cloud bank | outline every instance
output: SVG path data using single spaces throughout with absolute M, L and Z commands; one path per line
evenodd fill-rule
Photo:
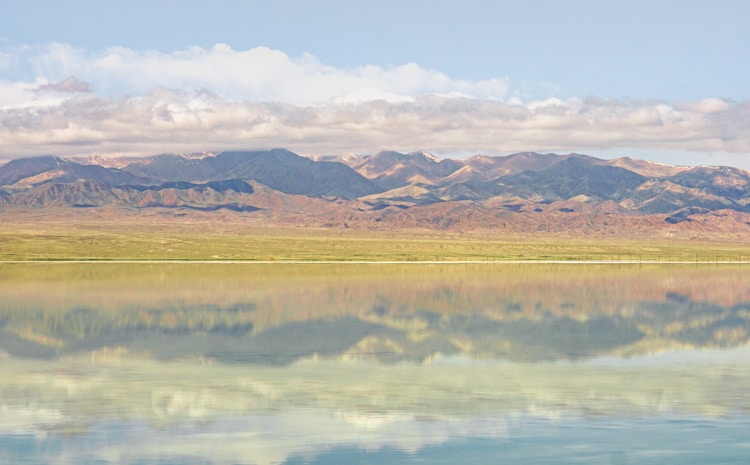
M 305 105 L 341 100 L 347 101 L 378 98 L 390 101 L 409 101 L 414 95 L 429 94 L 497 99 L 507 94 L 507 78 L 473 81 L 453 79 L 438 71 L 425 69 L 413 63 L 387 68 L 371 65 L 348 69 L 340 69 L 320 63 L 312 54 L 293 58 L 280 51 L 262 47 L 237 52 L 223 43 L 208 49 L 197 47 L 170 53 L 151 51 L 140 52 L 125 48 L 112 48 L 100 53 L 92 53 L 64 44 L 50 44 L 45 46 L 15 48 L 0 63 L 0 68 L 17 76 L 48 85 L 72 79 L 89 83 L 98 94 L 107 96 L 142 95 L 160 87 L 190 92 L 207 90 L 224 99 L 250 101 L 277 101 Z M 29 102 L 17 94 L 18 102 L 0 101 L 0 105 L 22 105 Z
M 740 166 L 750 150 L 750 101 L 736 102 L 710 98 L 694 102 L 627 101 L 591 98 L 532 100 L 519 99 L 508 78 L 473 81 L 454 79 L 438 71 L 411 64 L 389 67 L 371 66 L 343 69 L 325 65 L 310 55 L 294 58 L 279 51 L 260 47 L 239 52 L 221 44 L 209 49 L 196 48 L 170 53 L 113 48 L 100 53 L 86 52 L 61 43 L 35 47 L 21 47 L 0 53 L 0 109 L 0 156 L 7 158 L 40 154 L 143 154 L 250 148 L 285 147 L 304 154 L 371 153 L 383 148 L 427 149 L 440 153 L 539 151 L 604 151 L 613 149 L 733 154 Z

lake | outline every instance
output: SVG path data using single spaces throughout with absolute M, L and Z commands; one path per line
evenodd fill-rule
M 750 269 L 747 265 L 489 264 L 401 265 L 356 264 L 0 264 L 0 464 L 500 464 L 747 464 L 750 451 Z

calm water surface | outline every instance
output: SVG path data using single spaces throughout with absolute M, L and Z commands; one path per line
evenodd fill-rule
M 750 266 L 547 265 L 387 265 L 0 264 L 0 464 L 498 464 L 748 464 L 750 450 Z

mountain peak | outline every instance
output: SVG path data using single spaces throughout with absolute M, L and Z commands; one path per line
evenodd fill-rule
M 430 162 L 436 163 L 440 163 L 441 159 L 430 153 L 425 151 L 412 151 L 414 152 L 410 152 L 406 155 L 413 157 L 421 157 L 425 159 Z
M 673 165 L 638 159 L 627 156 L 606 161 L 608 165 L 627 169 L 642 175 L 650 177 L 660 177 L 673 176 L 683 171 L 689 170 L 691 167 Z
M 48 171 L 60 169 L 62 166 L 72 163 L 59 157 L 51 155 L 40 156 L 13 160 L 0 167 L 0 185 L 10 185 L 29 177 L 35 176 Z

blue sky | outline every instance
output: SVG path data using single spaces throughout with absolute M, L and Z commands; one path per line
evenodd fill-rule
M 41 153 L 123 154 L 283 146 L 307 154 L 368 153 L 383 149 L 409 150 L 426 149 L 448 157 L 476 153 L 501 154 L 523 150 L 589 153 L 606 157 L 631 155 L 684 164 L 728 164 L 750 167 L 750 27 L 750 0 L 691 1 L 396 1 L 149 1 L 118 2 L 5 0 L 0 3 L 0 157 Z

